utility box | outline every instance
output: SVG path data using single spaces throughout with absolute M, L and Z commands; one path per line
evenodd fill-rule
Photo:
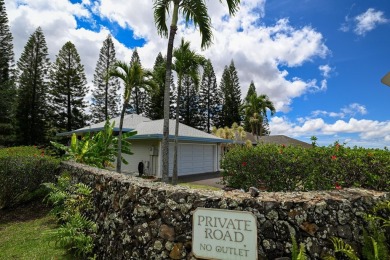
M 158 151 L 159 153 L 158 148 L 157 146 L 151 146 L 150 149 L 150 155 L 153 156 L 158 156 Z

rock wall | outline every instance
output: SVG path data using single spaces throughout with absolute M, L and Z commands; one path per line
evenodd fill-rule
M 98 231 L 95 243 L 98 259 L 197 259 L 191 254 L 192 236 L 192 213 L 198 207 L 246 211 L 252 212 L 257 217 L 258 235 L 258 259 L 272 259 L 291 256 L 291 242 L 290 233 L 294 235 L 298 242 L 304 242 L 309 259 L 318 259 L 330 252 L 332 245 L 329 238 L 333 236 L 342 238 L 359 252 L 359 240 L 364 224 L 363 216 L 379 200 L 390 199 L 389 194 L 380 192 L 358 189 L 350 189 L 314 192 L 265 192 L 254 198 L 244 192 L 204 191 L 172 186 L 135 177 L 131 177 L 74 163 L 67 162 L 62 166 L 73 174 L 73 182 L 82 182 L 94 188 L 94 203 L 95 209 L 93 217 L 98 225 Z

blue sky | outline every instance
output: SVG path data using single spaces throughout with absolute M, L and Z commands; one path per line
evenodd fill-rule
M 254 81 L 258 93 L 267 94 L 277 107 L 277 113 L 270 120 L 271 134 L 283 134 L 308 142 L 313 135 L 317 136 L 319 144 L 328 145 L 336 141 L 345 142 L 350 146 L 379 147 L 390 146 L 390 87 L 381 84 L 380 80 L 390 69 L 390 2 L 382 0 L 360 1 L 342 0 L 299 0 L 295 1 L 271 0 L 244 0 L 236 16 L 226 19 L 226 7 L 217 1 L 207 1 L 213 25 L 214 43 L 208 50 L 201 50 L 199 32 L 194 28 L 180 25 L 175 44 L 179 43 L 181 36 L 190 41 L 192 47 L 212 60 L 219 81 L 224 67 L 233 59 L 237 67 L 243 95 L 247 92 L 250 81 Z M 18 59 L 29 36 L 40 25 L 45 33 L 52 61 L 65 41 L 72 41 L 79 51 L 89 82 L 92 82 L 93 73 L 102 43 L 109 33 L 113 35 L 118 59 L 129 61 L 133 50 L 137 47 L 144 67 L 151 67 L 158 52 L 165 54 L 167 41 L 157 35 L 153 20 L 152 1 L 119 0 L 79 1 L 55 0 L 5 0 L 9 20 L 14 39 L 16 59 Z

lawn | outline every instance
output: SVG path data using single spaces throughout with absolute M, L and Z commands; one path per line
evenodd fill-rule
M 11 210 L 0 210 L 0 259 L 73 259 L 66 255 L 66 251 L 62 248 L 57 248 L 52 240 L 51 241 L 49 232 L 54 229 L 56 225 L 55 220 L 52 216 L 48 215 L 48 209 L 36 202 L 31 204 L 22 206 L 19 208 Z

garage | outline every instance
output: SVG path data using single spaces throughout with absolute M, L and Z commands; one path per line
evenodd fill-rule
M 214 166 L 214 159 L 215 157 L 214 152 L 216 148 L 215 145 L 188 144 L 179 144 L 178 162 L 179 160 L 178 168 L 178 172 L 179 176 L 194 174 L 199 173 L 211 172 L 215 171 Z

